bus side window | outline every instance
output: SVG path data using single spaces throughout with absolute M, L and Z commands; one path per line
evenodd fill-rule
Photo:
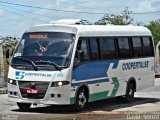
M 116 59 L 116 51 L 115 42 L 114 38 L 110 38 L 104 37 L 106 38 L 103 38 L 99 41 L 100 43 L 101 54 L 102 60 L 109 60 Z
M 134 37 L 132 38 L 133 52 L 133 57 L 137 58 L 138 57 L 142 57 L 143 55 L 142 49 L 141 38 L 139 37 Z
M 143 54 L 145 57 L 149 57 L 154 56 L 153 45 L 152 41 L 151 41 L 150 37 L 143 37 L 143 41 L 142 39 L 143 43 Z
M 80 62 L 88 61 L 89 59 L 88 45 L 88 40 L 86 39 L 80 39 L 78 42 L 76 54 L 75 58 L 76 56 L 79 60 L 80 58 Z M 79 54 L 79 59 L 78 57 Z M 80 53 L 77 53 L 78 52 Z
M 90 58 L 91 56 L 91 60 L 98 60 L 99 58 L 98 44 L 98 40 L 95 38 L 89 38 L 90 51 L 91 55 Z
M 129 44 L 129 42 L 128 38 L 124 37 L 119 37 L 118 40 L 119 54 L 119 58 L 126 59 L 131 57 L 131 52 Z

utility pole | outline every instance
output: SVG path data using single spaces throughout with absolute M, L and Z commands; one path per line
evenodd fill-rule
M 3 40 L 0 40 L 0 87 L 4 87 L 5 82 L 4 79 L 4 63 L 3 50 Z

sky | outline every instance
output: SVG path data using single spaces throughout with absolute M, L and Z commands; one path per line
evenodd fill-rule
M 93 23 L 97 21 L 102 18 L 105 14 L 114 14 L 118 15 L 127 7 L 134 13 L 142 13 L 159 11 L 159 12 L 155 13 L 145 14 L 135 14 L 133 15 L 135 23 L 136 22 L 141 22 L 145 24 L 147 24 L 151 21 L 155 20 L 160 19 L 160 5 L 160 0 L 0 0 L 0 36 L 5 36 L 10 35 L 16 37 L 21 37 L 22 34 L 30 27 L 39 24 L 43 24 L 48 23 L 51 21 L 55 21 L 61 19 L 84 19 L 89 21 Z M 42 7 L 51 9 L 55 9 L 69 11 L 86 12 L 101 13 L 103 14 L 92 14 L 78 13 L 66 12 L 51 10 L 38 9 L 25 7 L 23 6 L 19 6 L 1 3 L 1 1 L 22 4 L 26 5 Z

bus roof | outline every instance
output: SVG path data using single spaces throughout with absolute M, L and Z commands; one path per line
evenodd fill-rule
M 43 24 L 41 25 L 37 25 L 33 27 L 32 27 L 28 30 L 25 32 L 64 32 L 68 33 L 79 34 L 77 35 L 83 37 L 92 36 L 150 36 L 152 35 L 150 31 L 150 30 L 145 27 L 140 26 L 128 25 L 71 25 L 53 24 Z

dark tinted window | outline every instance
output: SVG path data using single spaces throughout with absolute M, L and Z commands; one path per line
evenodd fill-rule
M 100 41 L 101 53 L 102 59 L 115 59 L 116 57 L 115 47 L 115 43 L 114 38 L 102 38 Z
M 133 57 L 141 57 L 143 54 L 142 49 L 141 38 L 139 37 L 134 37 L 132 38 L 133 52 Z
M 88 40 L 86 39 L 81 39 L 78 41 L 77 50 L 81 52 L 81 58 L 82 58 L 81 62 L 89 60 L 89 56 L 88 47 Z M 76 56 L 77 58 L 77 54 L 76 52 Z
M 98 60 L 99 59 L 98 48 L 98 40 L 95 38 L 89 38 L 90 46 L 91 60 Z
M 153 45 L 150 38 L 148 37 L 143 37 L 143 55 L 146 56 L 153 56 Z
M 129 58 L 131 56 L 130 51 L 129 42 L 128 38 L 118 38 L 118 42 L 119 52 L 119 58 Z
M 12 64 L 23 65 L 27 65 L 29 64 L 25 61 L 15 58 L 16 57 L 22 57 L 29 60 L 34 62 L 38 67 L 39 64 L 43 65 L 47 64 L 43 62 L 43 63 L 40 61 L 47 61 L 51 63 L 53 62 L 58 65 L 61 66 L 69 66 L 71 59 L 73 46 L 74 46 L 73 42 L 74 40 L 74 36 L 73 34 L 58 32 L 34 32 L 32 33 L 25 33 L 22 38 L 15 51 L 14 56 L 12 60 Z M 49 69 L 43 68 L 42 67 L 43 71 L 44 69 L 48 70 Z M 28 69 L 27 66 L 26 69 Z M 42 68 L 38 68 L 40 69 Z

